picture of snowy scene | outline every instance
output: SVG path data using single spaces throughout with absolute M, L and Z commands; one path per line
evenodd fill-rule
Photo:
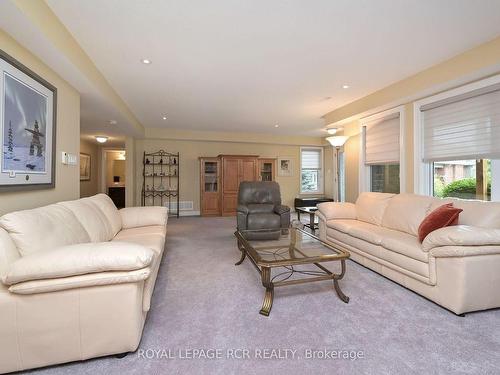
M 45 173 L 47 169 L 46 160 L 47 141 L 46 137 L 47 121 L 47 98 L 42 94 L 5 73 L 4 82 L 3 143 L 2 172 L 11 171 L 22 173 Z

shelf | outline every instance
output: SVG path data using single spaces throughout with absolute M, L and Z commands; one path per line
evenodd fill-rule
M 142 177 L 147 177 L 164 178 L 176 178 L 179 176 L 177 175 L 154 175 L 156 176 L 150 175 L 145 175 Z
M 169 153 L 164 150 L 160 150 L 153 153 L 143 153 L 143 183 L 141 193 L 143 206 L 166 206 L 174 209 L 170 210 L 169 217 L 172 213 L 179 218 L 179 213 L 178 209 L 180 203 L 179 180 L 180 169 L 179 164 L 180 162 L 179 153 Z M 168 182 L 167 185 L 175 185 L 175 190 L 170 186 L 168 190 L 155 190 L 155 178 L 161 182 Z M 162 183 L 159 184 L 163 187 Z
M 157 163 L 144 163 L 145 166 L 174 166 L 178 166 L 178 163 L 161 163 L 163 164 Z

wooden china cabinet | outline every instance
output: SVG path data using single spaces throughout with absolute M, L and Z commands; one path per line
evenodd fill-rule
M 200 162 L 201 202 L 200 200 L 201 216 L 231 216 L 236 214 L 238 189 L 241 181 L 256 181 L 260 179 L 260 174 L 258 158 L 256 155 L 220 155 L 216 158 L 210 157 L 201 157 Z

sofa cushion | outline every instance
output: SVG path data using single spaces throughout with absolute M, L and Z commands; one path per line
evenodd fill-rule
M 383 264 L 417 279 L 422 281 L 421 276 L 428 280 L 429 276 L 429 266 L 427 263 L 416 260 L 407 256 L 385 248 L 379 245 L 372 244 L 348 234 L 337 231 L 334 229 L 330 229 L 327 233 L 327 240 L 332 241 L 332 239 L 348 246 L 347 248 L 350 252 L 362 254 L 365 257 L 380 264 Z
M 51 249 L 62 246 L 90 242 L 90 238 L 87 232 L 75 215 L 67 208 L 57 204 L 53 204 L 48 206 L 9 213 L 0 218 L 0 227 L 4 228 L 9 234 L 14 242 L 19 252 L 23 256 L 43 250 Z
M 250 230 L 265 229 L 280 228 L 281 224 L 281 220 L 280 216 L 273 213 L 258 213 L 256 214 L 249 214 L 247 218 L 247 228 Z
M 422 246 L 414 236 L 398 231 L 382 227 L 372 224 L 355 220 L 332 220 L 327 222 L 327 235 L 333 237 L 335 232 L 341 232 L 375 245 L 379 245 L 390 250 L 423 262 L 428 262 L 428 255 L 422 250 Z
M 449 203 L 441 206 L 435 209 L 430 213 L 426 216 L 420 225 L 418 231 L 418 237 L 420 242 L 423 242 L 426 237 L 432 232 L 436 230 L 444 227 L 458 224 L 459 214 L 464 210 L 457 208 L 453 207 L 453 203 Z
M 265 203 L 261 204 L 249 204 L 247 205 L 248 211 L 250 214 L 259 213 L 273 213 L 274 211 L 274 204 L 270 203 Z
M 382 222 L 382 226 L 407 233 L 418 237 L 418 229 L 421 223 L 428 214 L 433 201 L 432 197 L 410 194 L 400 194 L 395 196 L 390 201 L 385 211 Z
M 98 194 L 89 198 L 85 198 L 94 203 L 101 211 L 106 217 L 111 228 L 112 236 L 113 238 L 122 228 L 122 223 L 121 216 L 118 210 L 114 204 L 110 197 L 105 194 Z
M 111 241 L 116 241 L 137 244 L 148 248 L 154 251 L 156 255 L 160 255 L 163 253 L 165 242 L 165 236 L 161 234 L 143 234 L 127 235 L 126 232 L 123 236 L 122 233 L 129 230 L 125 230 L 118 233 L 118 235 Z
M 377 225 L 381 225 L 385 210 L 389 202 L 394 196 L 394 194 L 382 193 L 365 192 L 360 194 L 356 202 L 357 219 L 366 222 Z
M 455 198 L 443 198 L 445 199 L 434 198 L 431 209 L 434 209 L 446 203 L 453 203 L 454 207 L 464 209 L 460 214 L 458 224 L 461 225 L 466 225 L 487 228 L 493 228 L 500 229 L 500 202 L 489 202 L 474 200 L 466 200 Z
M 77 200 L 67 201 L 58 203 L 58 204 L 67 208 L 72 211 L 86 230 L 89 235 L 91 242 L 103 242 L 111 240 L 113 237 L 113 231 L 109 222 L 105 215 L 93 201 L 87 198 Z
M 428 253 L 424 252 L 422 246 L 417 237 L 403 232 L 397 231 L 392 231 L 383 238 L 381 245 L 385 248 L 392 251 L 422 262 L 428 262 Z
M 20 254 L 16 247 L 16 246 L 9 234 L 2 228 L 0 228 L 0 279 L 4 275 L 8 268 L 10 264 L 20 258 Z
M 361 222 L 357 220 L 343 219 L 337 219 L 333 220 L 330 220 L 326 222 L 326 224 L 327 228 L 331 228 L 339 231 L 345 233 L 349 233 L 349 230 L 354 226 Z
M 150 265 L 154 255 L 153 251 L 143 246 L 122 242 L 106 242 L 94 244 L 90 243 L 65 246 L 45 251 L 40 251 L 24 257 L 11 264 L 7 273 L 2 279 L 4 284 L 10 285 L 29 280 L 52 279 L 99 272 L 114 271 L 129 271 L 144 268 Z
M 121 230 L 115 237 L 114 240 L 124 240 L 126 243 L 126 238 L 141 235 L 147 236 L 148 235 L 161 235 L 165 238 L 167 230 L 165 226 L 161 225 L 150 225 L 152 226 L 138 227 L 130 228 Z

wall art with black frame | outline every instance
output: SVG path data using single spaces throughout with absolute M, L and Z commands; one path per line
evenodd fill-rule
M 13 191 L 55 188 L 56 116 L 57 94 L 56 88 L 12 57 L 0 49 L 0 144 L 1 148 L 0 161 L 0 191 Z

